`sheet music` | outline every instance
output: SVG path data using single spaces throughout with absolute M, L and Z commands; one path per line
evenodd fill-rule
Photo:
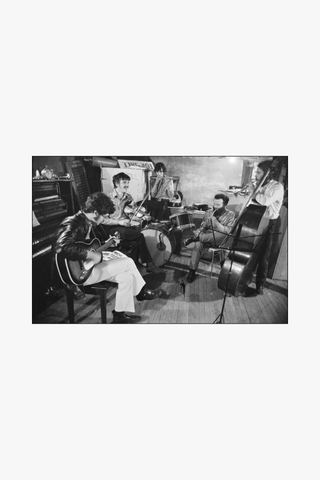
M 121 258 L 125 258 L 127 256 L 122 253 L 122 252 L 116 250 L 112 252 L 107 251 L 103 251 L 102 253 L 103 255 L 103 261 L 107 261 Z

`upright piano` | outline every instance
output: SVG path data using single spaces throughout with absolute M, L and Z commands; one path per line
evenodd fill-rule
M 33 222 L 32 235 L 32 299 L 33 317 L 43 310 L 46 305 L 46 296 L 45 294 L 49 287 L 56 286 L 56 275 L 53 261 L 54 259 L 51 249 L 53 235 L 58 226 L 67 215 L 73 213 L 70 209 L 70 205 L 66 199 L 61 196 L 61 190 L 58 180 L 33 180 L 32 199 Z

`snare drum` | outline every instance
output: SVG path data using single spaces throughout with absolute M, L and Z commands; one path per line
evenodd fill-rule
M 152 258 L 153 263 L 157 266 L 161 266 L 165 264 L 170 258 L 176 246 L 176 241 L 173 233 L 168 231 L 164 225 L 160 223 L 151 223 L 141 230 L 141 233 L 144 235 L 148 249 Z
M 189 213 L 183 212 L 184 213 L 179 213 L 169 216 L 170 220 L 174 226 L 178 229 L 183 231 L 185 230 L 194 228 L 195 226 L 192 222 L 191 216 Z

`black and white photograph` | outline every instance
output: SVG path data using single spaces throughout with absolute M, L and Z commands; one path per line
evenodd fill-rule
M 205 0 L 191 1 L 111 0 L 38 2 L 18 0 L 1 4 L 1 250 L 0 401 L 1 479 L 10 480 L 255 480 L 319 479 L 319 358 L 318 255 L 320 70 L 318 64 L 320 40 L 318 2 Z
M 32 210 L 33 230 L 32 239 L 33 323 L 244 323 L 288 323 L 288 156 L 248 156 L 116 157 L 34 157 L 32 161 Z M 106 252 L 121 252 L 121 258 L 106 256 Z

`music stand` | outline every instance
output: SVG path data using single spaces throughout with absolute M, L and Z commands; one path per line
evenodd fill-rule
M 232 244 L 230 250 L 233 254 L 231 260 L 225 289 L 221 311 L 220 313 L 213 322 L 214 323 L 222 323 L 224 316 L 223 316 L 226 299 L 228 292 L 228 288 L 230 276 L 234 259 L 234 254 L 236 249 L 236 245 L 240 235 L 242 227 L 242 224 L 239 224 L 237 230 L 236 235 L 234 236 Z M 227 249 L 225 248 L 221 247 L 223 248 L 221 249 Z

